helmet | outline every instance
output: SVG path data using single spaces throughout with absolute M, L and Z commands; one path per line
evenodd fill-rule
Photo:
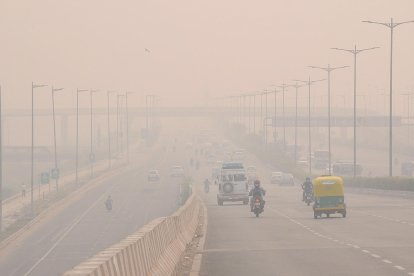
M 254 180 L 254 186 L 256 187 L 260 187 L 260 180 Z

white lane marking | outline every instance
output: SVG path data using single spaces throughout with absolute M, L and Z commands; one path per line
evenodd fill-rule
M 357 245 L 352 246 L 356 249 L 357 249 L 361 248 Z
M 389 260 L 385 259 L 381 260 L 385 263 L 389 264 L 393 263 Z
M 414 273 L 408 273 L 408 275 L 413 276 L 414 276 Z
M 404 267 L 396 265 L 396 266 L 393 267 L 401 271 L 404 271 L 406 269 Z
M 100 197 L 80 216 L 74 220 L 74 222 L 62 235 L 53 245 L 33 266 L 23 275 L 26 276 L 28 275 L 50 254 L 60 243 L 71 231 L 74 227 L 78 225 L 79 223 L 89 212 L 93 208 L 99 203 L 101 203 L 103 198 L 107 195 L 105 193 Z
M 352 247 L 355 245 L 348 243 L 345 245 Z
M 362 249 L 362 252 L 367 253 L 367 254 L 371 252 L 369 251 L 364 249 L 363 251 Z
M 382 257 L 376 254 L 372 254 L 370 255 L 375 258 L 379 258 Z

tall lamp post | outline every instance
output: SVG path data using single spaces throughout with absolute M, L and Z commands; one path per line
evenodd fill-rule
M 311 85 L 317 82 L 323 81 L 326 79 L 312 80 L 311 81 L 310 75 L 308 80 L 293 80 L 305 83 L 307 86 L 308 84 L 308 154 L 309 162 L 308 160 L 309 170 L 309 176 L 313 175 L 312 174 L 312 155 L 311 130 Z
M 116 93 L 116 91 L 107 91 L 107 127 L 108 151 L 108 169 L 111 169 L 111 158 L 112 160 L 111 151 L 111 142 L 110 125 L 110 94 Z
M 47 85 L 39 84 L 41 85 L 34 84 L 32 81 L 31 98 L 31 212 L 33 215 L 34 209 L 34 202 L 33 198 L 34 186 L 34 89 L 44 87 L 48 86 Z
M 283 147 L 285 151 L 286 149 L 286 133 L 285 116 L 285 89 L 290 86 L 288 85 L 283 83 L 282 85 L 278 86 L 278 87 L 282 88 L 282 114 L 283 132 Z
M 328 166 L 329 175 L 331 175 L 331 169 L 332 171 L 331 164 L 332 164 L 331 159 L 331 108 L 330 103 L 331 105 L 330 96 L 330 73 L 335 70 L 345 68 L 350 66 L 332 67 L 331 67 L 329 63 L 327 67 L 308 66 L 311 68 L 319 69 L 327 72 L 328 76 L 328 162 L 329 168 Z
M 294 144 L 295 142 L 294 149 L 294 159 L 295 165 L 297 162 L 297 131 L 298 125 L 297 127 L 298 109 L 298 89 L 304 85 L 299 85 L 297 81 L 294 85 L 290 85 L 295 88 L 295 122 L 294 139 Z
M 98 92 L 98 90 L 92 90 L 91 88 L 90 93 L 90 153 L 89 157 L 90 167 L 90 177 L 93 178 L 94 171 L 93 170 L 94 168 L 95 156 L 93 148 L 93 93 Z
M 3 165 L 2 152 L 3 154 L 2 147 L 3 147 L 2 142 L 2 97 L 1 84 L 0 86 L 0 234 L 2 231 L 2 222 L 3 218 L 2 207 L 3 202 L 2 199 L 2 191 L 3 173 Z
M 53 117 L 53 121 L 54 141 L 54 168 L 52 171 L 52 176 L 55 180 L 56 191 L 58 191 L 58 187 L 59 173 L 57 158 L 57 152 L 56 133 L 56 129 L 55 110 L 55 102 L 54 98 L 55 92 L 57 92 L 63 90 L 63 88 L 54 88 L 52 85 L 52 101 Z M 50 184 L 49 186 L 49 193 L 50 191 Z
M 78 177 L 79 159 L 79 93 L 83 92 L 87 92 L 89 90 L 81 89 L 77 89 L 76 98 L 76 159 L 75 170 L 76 179 L 75 181 L 77 185 L 78 183 Z
M 393 173 L 393 135 L 392 126 L 393 106 L 392 108 L 393 102 L 392 100 L 393 98 L 392 92 L 393 88 L 393 34 L 394 28 L 403 24 L 410 23 L 414 23 L 414 20 L 407 21 L 403 22 L 399 22 L 395 23 L 392 17 L 390 23 L 377 22 L 371 21 L 363 21 L 361 22 L 382 25 L 390 29 L 390 79 L 389 83 L 390 87 L 390 91 L 389 95 L 390 99 L 389 104 L 390 104 L 389 109 L 389 176 L 392 177 Z
M 127 159 L 127 163 L 131 162 L 130 161 L 129 148 L 129 119 L 128 102 L 128 96 L 129 94 L 133 94 L 133 92 L 125 92 L 125 96 L 126 104 L 125 109 L 126 107 L 126 141 Z
M 274 126 L 274 131 L 273 135 L 274 139 L 274 143 L 278 142 L 277 141 L 277 109 L 277 93 L 282 92 L 276 89 L 275 89 L 269 93 L 274 93 L 274 121 L 275 119 Z M 273 86 L 277 86 L 275 85 L 270 85 Z
M 353 172 L 354 178 L 356 175 L 356 160 L 357 162 L 356 153 L 356 117 L 357 97 L 357 87 L 356 83 L 357 77 L 356 78 L 357 66 L 357 54 L 361 53 L 362 52 L 379 48 L 380 47 L 374 47 L 362 49 L 357 49 L 357 48 L 356 44 L 353 49 L 332 48 L 331 49 L 340 51 L 344 51 L 353 54 L 354 58 L 354 88 L 353 109 L 353 137 L 353 145 L 353 164 Z

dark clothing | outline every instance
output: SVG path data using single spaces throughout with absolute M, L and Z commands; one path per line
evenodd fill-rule
M 259 187 L 254 187 L 254 188 L 250 190 L 249 195 L 250 196 L 258 196 L 262 197 L 264 196 L 266 192 L 263 188 Z
M 259 187 L 255 187 L 249 191 L 249 196 L 251 196 L 250 205 L 252 211 L 253 209 L 254 198 L 257 196 L 259 196 L 261 201 L 262 206 L 264 207 L 265 201 L 264 202 L 263 197 L 266 193 L 266 192 L 263 188 Z
M 303 193 L 303 200 L 302 198 L 303 202 L 305 199 L 305 195 L 309 193 L 313 194 L 313 187 L 312 182 L 309 180 L 305 181 L 302 185 Z

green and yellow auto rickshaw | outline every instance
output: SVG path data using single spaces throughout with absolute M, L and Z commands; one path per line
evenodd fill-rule
M 314 179 L 312 183 L 313 184 L 314 202 L 313 208 L 314 214 L 314 218 L 316 219 L 324 214 L 328 217 L 332 214 L 338 213 L 345 217 L 346 217 L 346 205 L 344 201 L 344 191 L 343 178 L 336 176 L 322 176 Z

